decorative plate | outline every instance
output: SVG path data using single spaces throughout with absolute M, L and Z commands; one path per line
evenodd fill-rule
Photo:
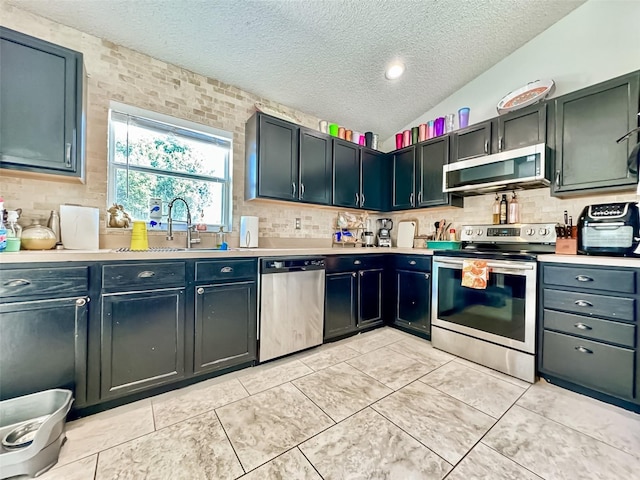
M 543 100 L 555 90 L 555 84 L 553 80 L 550 79 L 546 80 L 538 80 L 529 83 L 523 87 L 511 92 L 501 99 L 497 106 L 497 110 L 500 115 L 523 108 Z

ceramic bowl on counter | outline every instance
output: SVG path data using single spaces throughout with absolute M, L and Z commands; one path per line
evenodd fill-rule
M 49 228 L 39 224 L 40 223 L 34 223 L 26 227 L 23 230 L 21 238 L 21 248 L 24 250 L 49 250 L 55 247 L 57 241 L 55 233 Z

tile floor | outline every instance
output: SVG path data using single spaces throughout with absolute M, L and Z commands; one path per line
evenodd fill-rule
M 41 480 L 172 479 L 269 479 L 402 479 L 494 480 L 507 479 L 640 479 L 640 416 L 542 382 L 531 385 L 432 348 L 430 343 L 392 329 L 384 328 L 251 369 L 247 369 L 69 423 L 67 427 L 67 439 L 56 467 L 42 476 Z

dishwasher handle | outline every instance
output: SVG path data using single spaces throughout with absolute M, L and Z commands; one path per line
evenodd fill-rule
M 325 270 L 325 260 L 322 258 L 273 258 L 269 259 L 261 259 L 261 274 L 271 274 L 310 271 L 319 270 Z

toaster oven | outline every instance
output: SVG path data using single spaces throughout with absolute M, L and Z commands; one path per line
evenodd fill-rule
M 621 202 L 586 206 L 581 213 L 578 224 L 578 249 L 580 253 L 587 254 L 617 255 L 626 256 L 634 255 L 640 244 L 640 214 L 637 202 Z

